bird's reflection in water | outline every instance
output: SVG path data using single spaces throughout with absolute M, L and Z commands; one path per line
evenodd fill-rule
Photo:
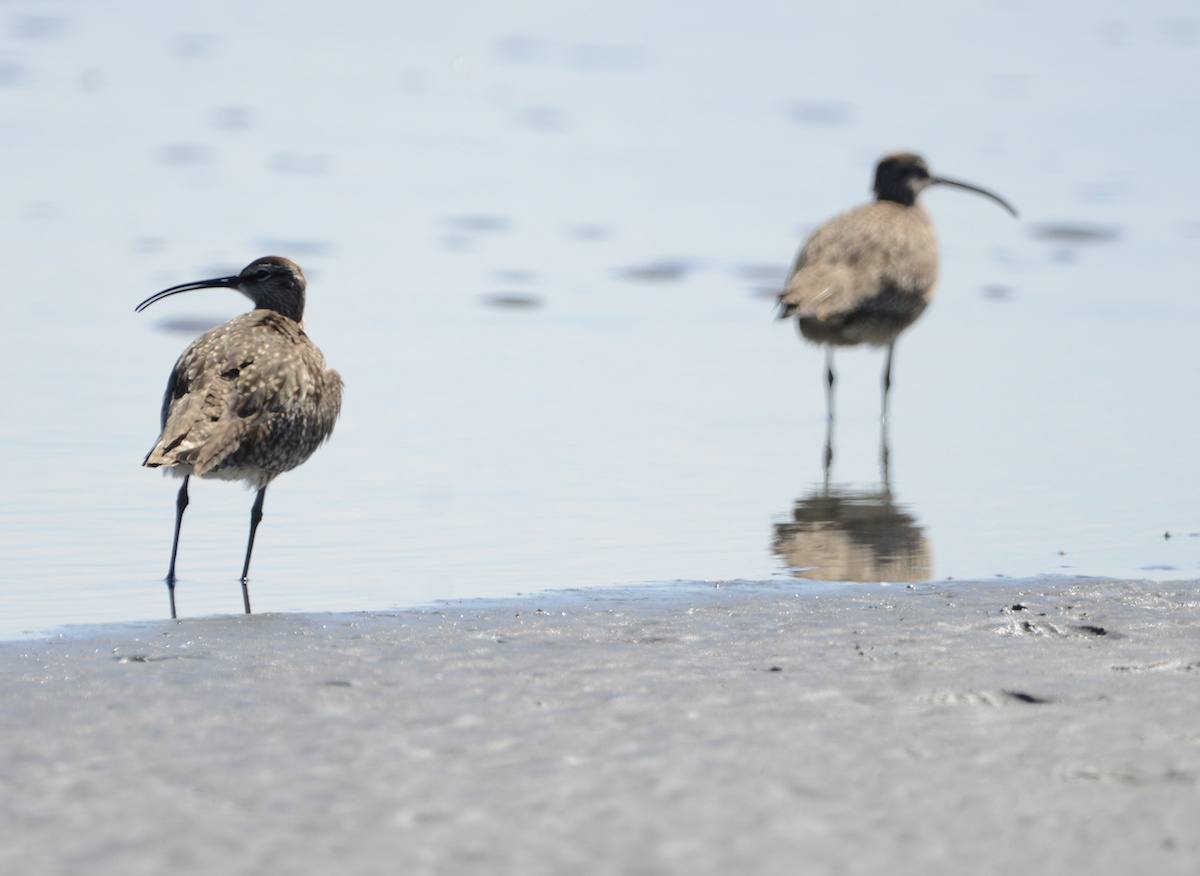
M 888 452 L 885 431 L 881 456 L 881 487 L 872 491 L 830 484 L 831 444 L 827 441 L 825 459 L 825 483 L 795 501 L 790 521 L 775 523 L 773 550 L 787 565 L 795 577 L 817 580 L 848 582 L 914 582 L 929 580 L 933 574 L 931 548 L 923 528 L 909 511 L 895 501 L 889 485 Z
M 821 488 L 795 502 L 792 521 L 775 524 L 774 552 L 791 567 L 793 576 L 817 580 L 852 582 L 911 582 L 928 580 L 932 574 L 931 550 L 923 529 L 912 515 L 895 504 L 889 491 L 869 491 L 832 486 Z

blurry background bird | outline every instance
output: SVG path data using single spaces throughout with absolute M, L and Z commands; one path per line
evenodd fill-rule
M 863 344 L 888 347 L 882 381 L 882 422 L 886 431 L 893 351 L 897 336 L 918 318 L 934 295 L 938 271 L 937 241 L 928 215 L 918 200 L 919 193 L 932 185 L 948 185 L 979 193 L 999 203 L 1015 217 L 1016 210 L 994 193 L 962 182 L 932 175 L 924 158 L 912 153 L 898 152 L 884 156 L 876 166 L 873 190 L 877 200 L 831 218 L 811 233 L 800 250 L 784 291 L 778 296 L 780 320 L 795 316 L 802 336 L 826 347 L 827 432 L 825 466 L 832 462 L 832 426 L 834 414 L 833 347 Z M 887 447 L 885 430 L 881 451 L 886 464 Z

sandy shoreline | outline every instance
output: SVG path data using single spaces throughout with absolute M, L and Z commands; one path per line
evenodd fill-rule
M 814 593 L 795 582 L 561 593 L 374 615 L 287 615 L 199 619 L 114 628 L 63 639 L 0 643 L 0 679 L 4 700 L 0 870 L 15 873 L 855 873 L 1197 873 L 1200 867 L 1200 591 L 1197 584 L 1055 579 L 1039 582 L 867 587 Z

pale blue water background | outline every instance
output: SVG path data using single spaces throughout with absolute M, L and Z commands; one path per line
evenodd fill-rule
M 162 617 L 176 484 L 138 466 L 157 435 L 159 402 L 169 368 L 191 338 L 162 324 L 197 317 L 219 321 L 247 309 L 240 295 L 216 290 L 175 297 L 138 316 L 133 305 L 166 285 L 227 273 L 268 252 L 297 258 L 310 276 L 308 331 L 348 383 L 343 415 L 332 443 L 269 489 L 250 582 L 256 611 L 354 610 L 574 586 L 788 575 L 771 549 L 773 529 L 820 480 L 824 419 L 820 350 L 800 344 L 793 325 L 773 322 L 770 298 L 808 228 L 867 198 L 872 164 L 885 150 L 919 149 L 938 172 L 996 190 L 1022 211 L 1019 223 L 986 200 L 948 189 L 926 195 L 944 250 L 939 298 L 897 346 L 891 435 L 893 495 L 925 530 L 936 578 L 1081 574 L 1168 579 L 1200 576 L 1200 463 L 1196 462 L 1200 228 L 1196 152 L 1200 137 L 1200 15 L 1192 3 L 507 3 L 374 4 L 9 2 L 0 11 L 1 274 L 0 637 L 67 623 Z M 179 608 L 183 615 L 234 612 L 252 494 L 225 483 L 194 483 L 180 555 Z M 841 353 L 835 482 L 864 490 L 877 486 L 878 351 Z M 1036 236 L 1043 224 L 1099 227 L 1116 239 L 1078 244 Z M 499 308 L 485 301 L 494 294 L 537 298 L 538 308 Z M 667 265 L 676 280 L 639 281 L 636 270 Z

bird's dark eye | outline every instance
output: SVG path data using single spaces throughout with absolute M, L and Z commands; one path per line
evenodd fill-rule
M 255 276 L 259 281 L 267 279 L 270 275 L 270 271 L 265 268 L 260 268 L 255 272 Z

